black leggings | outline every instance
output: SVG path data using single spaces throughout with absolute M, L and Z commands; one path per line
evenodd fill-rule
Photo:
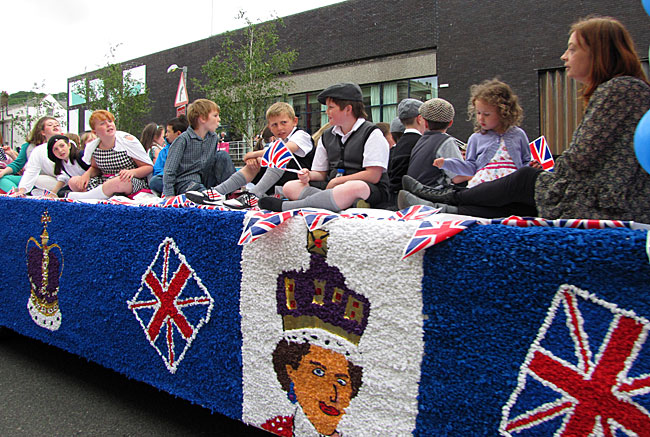
M 529 216 L 538 216 L 534 196 L 536 179 L 542 170 L 527 166 L 519 169 L 511 174 L 494 181 L 483 183 L 475 187 L 457 192 L 455 198 L 460 214 L 489 218 L 505 217 L 510 215 Z

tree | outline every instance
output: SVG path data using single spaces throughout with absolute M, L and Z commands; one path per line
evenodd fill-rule
M 87 108 L 91 110 L 106 109 L 116 117 L 116 127 L 121 130 L 138 135 L 142 129 L 144 116 L 150 112 L 151 102 L 148 89 L 143 82 L 133 77 L 132 71 L 124 68 L 122 64 L 114 63 L 116 46 L 110 48 L 107 65 L 91 75 L 87 75 L 76 87 L 74 91 L 85 99 Z
M 277 26 L 283 26 L 282 20 L 278 18 L 264 23 L 252 23 L 244 11 L 240 11 L 236 19 L 245 19 L 246 27 L 241 30 L 227 33 L 222 46 L 222 51 L 203 65 L 201 70 L 207 81 L 203 84 L 195 79 L 194 84 L 201 92 L 220 106 L 222 123 L 229 125 L 234 134 L 239 134 L 252 143 L 254 136 L 261 131 L 265 123 L 265 111 L 272 101 L 286 94 L 289 83 L 283 78 L 290 75 L 289 69 L 297 57 L 297 50 L 282 51 L 276 47 L 278 42 Z

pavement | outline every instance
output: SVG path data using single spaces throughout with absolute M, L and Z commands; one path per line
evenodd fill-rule
M 59 436 L 227 436 L 267 437 L 271 435 L 261 430 L 217 414 L 140 382 L 130 380 L 122 375 L 79 357 L 32 339 L 25 337 L 5 328 L 0 328 L 0 436 L 54 437 Z

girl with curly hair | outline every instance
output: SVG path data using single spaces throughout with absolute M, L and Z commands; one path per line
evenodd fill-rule
M 529 164 L 531 157 L 528 138 L 525 132 L 517 126 L 523 120 L 523 112 L 517 97 L 508 85 L 496 79 L 492 79 L 470 87 L 471 94 L 468 106 L 468 113 L 475 126 L 475 133 L 469 138 L 465 160 L 454 158 L 439 158 L 433 161 L 433 165 L 460 175 L 473 176 L 468 183 L 468 187 L 472 187 L 484 182 L 494 180 L 507 175 Z

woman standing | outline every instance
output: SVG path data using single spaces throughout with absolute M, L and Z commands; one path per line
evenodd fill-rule
M 643 71 L 630 34 L 618 20 L 608 17 L 591 17 L 577 22 L 571 27 L 567 50 L 562 56 L 568 76 L 581 83 L 586 108 L 582 121 L 574 133 L 570 146 L 556 159 L 554 174 L 526 166 L 503 178 L 461 191 L 447 190 L 443 191 L 416 184 L 409 184 L 405 189 L 425 200 L 443 204 L 445 211 L 490 218 L 511 215 L 539 215 L 547 219 L 566 218 L 616 219 L 650 223 L 650 176 L 640 165 L 635 156 L 633 140 L 637 124 L 650 107 L 650 85 Z M 456 209 L 445 205 L 457 205 Z

